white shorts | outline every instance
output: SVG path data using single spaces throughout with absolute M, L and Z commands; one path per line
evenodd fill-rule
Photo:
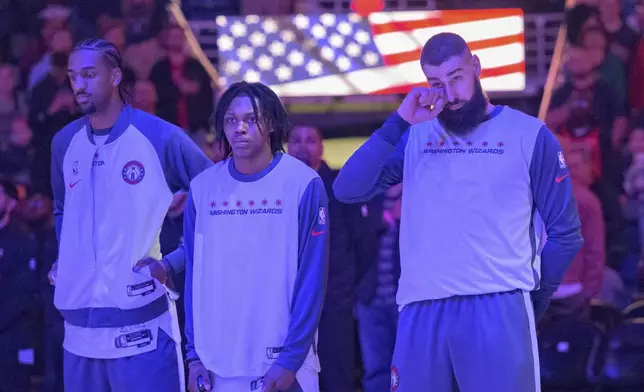
M 228 378 L 211 375 L 211 379 L 213 380 L 212 391 L 215 392 L 261 392 L 261 386 L 258 382 L 262 376 L 254 377 L 236 377 Z M 318 372 L 313 369 L 303 367 L 296 375 L 296 379 L 300 386 L 302 392 L 319 392 Z M 256 389 L 251 389 L 252 387 L 256 387 Z M 291 389 L 294 391 L 297 389 Z

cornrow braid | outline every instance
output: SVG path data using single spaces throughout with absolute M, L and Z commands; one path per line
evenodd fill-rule
M 112 68 L 117 68 L 122 71 L 124 70 L 122 57 L 117 47 L 107 40 L 99 38 L 91 38 L 80 41 L 73 49 L 71 53 L 81 50 L 90 50 L 99 51 L 102 55 L 108 66 Z M 130 102 L 131 94 L 126 88 L 122 78 L 118 86 L 119 95 L 123 102 Z
M 275 92 L 265 85 L 260 83 L 249 83 L 244 81 L 233 84 L 223 93 L 216 106 L 215 112 L 211 118 L 211 125 L 214 129 L 217 140 L 222 142 L 225 153 L 227 157 L 232 155 L 232 148 L 225 136 L 224 129 L 225 120 L 224 117 L 229 106 L 233 99 L 240 96 L 246 96 L 250 98 L 253 107 L 253 111 L 256 118 L 260 118 L 261 113 L 262 122 L 268 129 L 259 129 L 263 132 L 269 132 L 271 151 L 274 154 L 278 152 L 284 152 L 284 143 L 288 138 L 291 126 L 288 117 L 287 112 L 280 99 Z

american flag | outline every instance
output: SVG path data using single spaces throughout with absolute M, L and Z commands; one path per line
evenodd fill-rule
M 283 97 L 364 95 L 405 93 L 413 86 L 427 84 L 419 63 L 420 52 L 425 42 L 432 36 L 441 32 L 453 32 L 462 36 L 480 59 L 483 67 L 481 78 L 483 88 L 487 91 L 522 91 L 525 87 L 525 58 L 523 12 L 519 9 L 495 9 L 489 10 L 379 12 L 364 18 L 354 13 L 344 14 L 298 15 L 273 18 L 254 15 L 217 18 L 220 85 L 224 86 L 242 80 L 267 84 Z

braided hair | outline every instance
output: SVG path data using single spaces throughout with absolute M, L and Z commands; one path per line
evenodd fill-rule
M 118 68 L 123 74 L 124 68 L 121 54 L 116 46 L 107 40 L 99 38 L 91 38 L 80 41 L 74 48 L 71 53 L 81 50 L 90 50 L 99 51 L 108 66 L 113 69 Z M 125 83 L 123 83 L 125 76 L 123 75 L 118 86 L 118 90 L 121 100 L 125 103 L 129 102 L 131 97 L 131 92 L 126 88 Z
M 260 83 L 250 83 L 243 81 L 231 85 L 222 95 L 218 102 L 214 113 L 211 119 L 211 125 L 214 129 L 217 140 L 222 142 L 225 153 L 227 157 L 232 155 L 232 148 L 227 140 L 224 132 L 225 114 L 230 104 L 235 97 L 246 96 L 250 99 L 255 117 L 262 120 L 259 124 L 264 125 L 267 129 L 260 129 L 261 132 L 269 132 L 270 145 L 272 154 L 279 152 L 284 152 L 284 143 L 288 138 L 290 130 L 290 124 L 286 110 L 281 101 L 274 91 L 265 85 Z

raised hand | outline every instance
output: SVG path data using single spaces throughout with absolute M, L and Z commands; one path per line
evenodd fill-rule
M 443 90 L 438 88 L 420 87 L 414 87 L 404 99 L 397 111 L 400 116 L 412 125 L 431 120 L 437 117 L 444 107 L 446 103 Z

